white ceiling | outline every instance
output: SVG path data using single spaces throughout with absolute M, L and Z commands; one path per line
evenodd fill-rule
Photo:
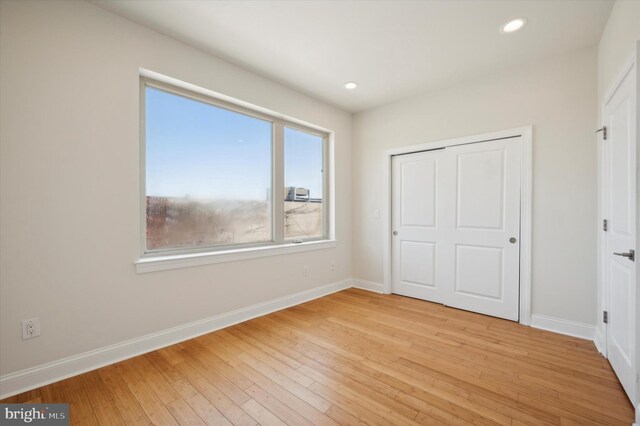
M 489 1 L 485 0 L 377 1 L 245 1 L 162 0 L 148 1 L 118 0 L 92 0 L 102 7 L 255 72 L 352 112 L 364 110 L 415 94 L 519 65 L 597 44 L 611 9 L 613 1 L 587 0 Z M 526 17 L 529 23 L 520 32 L 504 35 L 499 33 L 499 27 L 513 17 Z M 347 81 L 359 82 L 358 90 L 347 91 L 342 86 Z

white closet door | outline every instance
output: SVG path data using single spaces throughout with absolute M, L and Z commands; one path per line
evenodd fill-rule
M 441 285 L 443 271 L 436 267 L 436 262 L 444 255 L 438 243 L 443 237 L 441 226 L 442 216 L 446 211 L 440 208 L 442 194 L 438 190 L 439 175 L 441 171 L 441 163 L 444 149 L 393 157 L 392 162 L 392 200 L 393 218 L 392 259 L 393 265 L 392 270 L 393 292 L 399 294 L 436 302 L 442 302 Z
M 519 255 L 521 138 L 517 138 L 457 146 L 439 150 L 397 156 L 392 159 L 392 231 L 392 284 L 394 293 L 442 303 L 459 308 L 518 321 L 519 303 Z
M 444 239 L 448 242 L 451 257 L 447 267 L 447 292 L 445 296 L 445 305 L 517 321 L 519 310 L 520 172 L 521 166 L 521 138 L 508 139 L 447 148 L 448 164 L 447 175 L 443 177 L 443 190 L 447 197 L 446 204 L 449 208 L 450 225 L 445 228 Z

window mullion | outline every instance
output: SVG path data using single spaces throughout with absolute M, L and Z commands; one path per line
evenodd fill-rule
M 284 123 L 277 119 L 274 123 L 273 163 L 273 218 L 272 226 L 274 239 L 275 243 L 280 244 L 284 243 L 284 200 L 285 196 L 284 179 Z
M 330 216 L 334 210 L 333 209 L 332 203 L 334 199 L 330 196 L 333 194 L 333 182 L 331 178 L 334 174 L 332 169 L 333 165 L 333 156 L 329 139 L 329 136 L 323 136 L 323 173 L 322 177 L 323 185 L 323 207 L 322 211 L 323 223 L 323 238 L 334 238 L 334 232 L 332 228 L 333 224 L 333 217 Z

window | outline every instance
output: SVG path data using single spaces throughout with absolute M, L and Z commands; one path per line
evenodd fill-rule
M 297 238 L 320 237 L 324 234 L 323 211 L 323 141 L 321 136 L 304 132 L 293 128 L 285 127 L 284 132 L 285 180 L 286 193 L 284 211 L 285 238 Z
M 143 78 L 141 90 L 145 118 L 141 129 L 144 152 L 144 218 L 143 255 L 162 255 L 301 242 L 327 238 L 326 168 L 327 134 L 203 95 Z

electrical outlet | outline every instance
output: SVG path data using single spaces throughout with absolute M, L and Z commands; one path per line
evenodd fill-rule
M 304 277 L 308 277 L 309 275 L 309 267 L 305 265 L 303 268 L 303 273 Z
M 28 339 L 35 337 L 40 336 L 41 333 L 40 322 L 39 318 L 31 318 L 33 319 L 22 320 L 22 332 L 23 340 Z

